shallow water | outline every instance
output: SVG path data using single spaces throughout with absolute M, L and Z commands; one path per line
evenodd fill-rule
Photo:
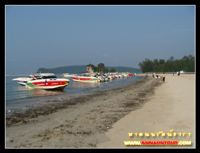
M 22 112 L 30 108 L 32 108 L 46 104 L 51 104 L 47 102 L 53 99 L 56 103 L 57 102 L 62 99 L 70 99 L 76 97 L 93 93 L 101 90 L 105 90 L 112 89 L 127 85 L 129 83 L 140 80 L 144 79 L 146 77 L 131 77 L 118 79 L 100 83 L 92 83 L 74 82 L 71 78 L 67 78 L 71 81 L 70 82 L 67 87 L 65 87 L 63 91 L 52 91 L 36 89 L 31 89 L 27 90 L 25 86 L 23 86 L 19 85 L 16 81 L 12 81 L 13 78 L 22 77 L 28 77 L 26 76 L 6 76 L 6 115 L 10 115 L 15 112 L 16 113 Z M 57 78 L 61 76 L 61 74 L 57 74 Z

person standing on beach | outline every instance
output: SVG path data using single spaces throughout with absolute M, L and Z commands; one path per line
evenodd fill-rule
M 158 73 L 156 73 L 156 77 L 158 78 Z
M 174 75 L 174 70 L 173 72 L 173 77 Z
M 163 82 L 165 82 L 165 73 L 163 71 Z

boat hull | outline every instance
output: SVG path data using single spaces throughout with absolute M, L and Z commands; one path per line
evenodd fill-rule
M 18 85 L 19 84 L 23 86 L 26 86 L 26 83 L 29 81 L 18 81 Z
M 32 89 L 38 89 L 53 90 L 62 90 L 68 85 L 69 81 L 68 79 L 59 79 L 61 80 L 55 79 L 47 79 L 45 80 L 38 80 L 28 81 L 26 85 L 27 88 Z
M 72 81 L 83 82 L 87 82 L 96 83 L 100 81 L 98 78 L 94 77 L 70 77 L 74 80 Z
M 62 77 L 69 78 L 74 76 L 78 76 L 75 74 L 63 74 Z

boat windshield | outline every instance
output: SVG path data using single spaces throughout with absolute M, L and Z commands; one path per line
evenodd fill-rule
M 90 75 L 86 74 L 81 75 L 85 77 L 90 77 Z
M 54 75 L 50 76 L 42 76 L 43 79 L 56 78 L 58 78 Z

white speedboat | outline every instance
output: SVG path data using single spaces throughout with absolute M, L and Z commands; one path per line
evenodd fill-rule
M 54 75 L 56 74 L 50 73 L 39 73 L 41 74 L 34 75 L 31 80 L 26 83 L 26 87 L 32 89 L 37 89 L 54 90 L 62 90 L 67 86 L 70 81 L 70 80 L 62 78 L 58 78 Z
M 77 74 L 74 74 L 64 73 L 60 76 L 64 77 L 68 77 L 77 76 Z
M 70 77 L 74 80 L 72 81 L 83 82 L 87 82 L 96 83 L 101 81 L 96 77 L 93 75 L 86 73 L 80 76 L 76 76 Z
M 19 84 L 23 86 L 26 86 L 26 83 L 32 79 L 31 77 L 27 78 L 29 77 L 23 77 L 19 78 L 12 79 L 13 81 L 17 81 L 18 83 Z
M 106 81 L 105 80 L 105 78 L 100 74 L 96 75 L 96 77 L 102 82 Z
M 108 79 L 113 80 L 115 78 L 113 76 L 109 75 L 108 74 Z

